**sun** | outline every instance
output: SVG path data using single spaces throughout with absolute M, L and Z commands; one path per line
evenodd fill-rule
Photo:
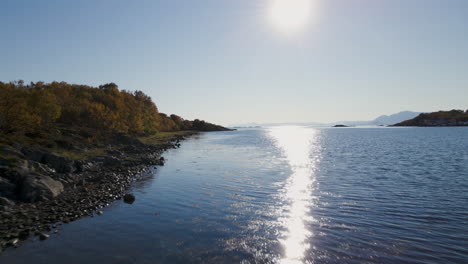
M 279 30 L 285 32 L 294 32 L 299 30 L 305 27 L 308 23 L 311 17 L 312 9 L 313 8 L 312 3 L 313 0 L 271 0 L 271 5 L 269 11 L 269 18 L 274 26 Z

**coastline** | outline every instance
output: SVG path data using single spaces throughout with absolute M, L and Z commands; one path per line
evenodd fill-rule
M 48 239 L 48 232 L 54 232 L 58 225 L 65 224 L 81 218 L 102 214 L 99 210 L 115 200 L 123 199 L 132 183 L 151 166 L 164 166 L 163 152 L 169 149 L 178 148 L 180 141 L 200 133 L 195 131 L 185 131 L 174 133 L 167 133 L 162 137 L 150 137 L 143 140 L 125 142 L 125 146 L 117 150 L 108 151 L 108 155 L 96 157 L 80 163 L 79 170 L 75 172 L 61 173 L 51 173 L 50 177 L 57 179 L 62 183 L 63 189 L 56 197 L 30 202 L 18 201 L 12 202 L 7 199 L 0 207 L 0 253 L 7 248 L 20 246 L 21 242 L 32 236 L 39 236 L 40 240 Z M 30 160 L 25 160 L 43 169 L 48 166 Z

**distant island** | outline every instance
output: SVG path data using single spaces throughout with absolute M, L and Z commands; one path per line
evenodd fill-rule
M 423 113 L 412 119 L 397 123 L 392 126 L 413 126 L 428 127 L 451 126 L 468 126 L 468 110 L 465 111 L 461 110 L 453 110 L 449 111 L 441 111 L 429 113 Z
M 372 120 L 366 121 L 339 121 L 334 124 L 338 124 L 348 126 L 382 126 L 391 125 L 407 120 L 412 119 L 422 113 L 420 112 L 406 111 L 402 111 L 397 113 L 388 115 L 382 115 Z
M 349 126 L 341 124 L 336 124 L 338 125 L 334 125 L 333 127 L 338 128 L 342 128 L 349 127 Z
M 401 112 L 389 115 L 383 115 L 378 117 L 372 121 L 370 123 L 374 125 L 390 125 L 414 118 L 415 117 L 422 113 L 421 112 L 405 111 L 401 111 Z
M 287 125 L 301 125 L 322 127 L 326 127 L 338 125 L 342 125 L 350 127 L 359 126 L 382 126 L 391 125 L 407 120 L 411 119 L 421 114 L 421 112 L 407 111 L 402 111 L 397 113 L 388 115 L 382 115 L 372 120 L 364 121 L 343 121 L 345 120 L 330 123 L 308 122 L 297 122 L 275 123 L 253 123 L 237 124 L 231 125 L 235 128 L 248 128 L 268 126 Z
M 95 210 L 116 199 L 132 202 L 135 198 L 127 193 L 127 189 L 133 180 L 150 165 L 164 165 L 164 158 L 160 155 L 166 149 L 178 147 L 181 139 L 201 131 L 229 131 L 230 129 L 201 120 L 186 120 L 179 116 L 160 113 L 155 103 L 141 91 L 133 91 L 119 90 L 116 84 L 110 83 L 95 87 L 57 82 L 48 83 L 38 82 L 25 85 L 22 81 L 6 83 L 0 82 L 0 218 L 3 226 L 19 226 L 14 232 L 8 229 L 0 229 L 0 253 L 4 246 L 17 246 L 19 242 L 31 235 L 37 235 L 42 239 L 49 237 L 42 231 L 50 229 L 50 225 L 59 222 L 67 223 L 83 216 L 103 213 Z

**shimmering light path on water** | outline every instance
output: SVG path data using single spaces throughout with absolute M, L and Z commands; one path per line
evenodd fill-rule
M 243 129 L 233 132 L 206 133 L 183 142 L 181 148 L 165 153 L 166 165 L 145 176 L 131 188 L 137 199 L 132 205 L 117 201 L 104 210 L 104 215 L 79 220 L 59 227 L 59 232 L 45 241 L 29 240 L 17 249 L 9 249 L 0 256 L 0 263 L 16 264 L 97 263 L 307 263 L 468 263 L 468 257 L 468 206 L 468 128 L 315 128 L 296 126 L 258 129 Z
M 314 170 L 319 162 L 320 147 L 318 144 L 319 131 L 315 129 L 292 126 L 285 126 L 283 127 L 275 127 L 269 129 L 269 134 L 273 139 L 278 148 L 282 150 L 292 171 L 281 194 L 280 198 L 286 202 L 278 213 L 280 217 L 281 223 L 287 230 L 283 235 L 281 242 L 285 251 L 281 259 L 281 263 L 301 263 L 304 257 L 306 250 L 310 247 L 308 238 L 310 237 L 312 230 L 307 229 L 306 222 L 313 218 L 310 214 L 315 180 Z

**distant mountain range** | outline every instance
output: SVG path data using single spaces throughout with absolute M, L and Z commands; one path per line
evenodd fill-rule
M 373 120 L 369 121 L 345 121 L 332 123 L 332 125 L 335 124 L 341 124 L 349 126 L 361 126 L 382 125 L 391 125 L 412 119 L 421 114 L 421 112 L 405 111 L 403 111 L 398 113 L 389 115 L 382 115 Z
M 264 126 L 285 125 L 297 125 L 320 126 L 332 126 L 336 125 L 357 126 L 368 126 L 387 125 L 391 125 L 415 118 L 416 117 L 421 114 L 421 112 L 405 111 L 389 115 L 382 115 L 373 120 L 369 121 L 344 121 L 329 123 L 306 122 L 300 123 L 251 123 L 234 126 L 232 127 L 257 127 Z

